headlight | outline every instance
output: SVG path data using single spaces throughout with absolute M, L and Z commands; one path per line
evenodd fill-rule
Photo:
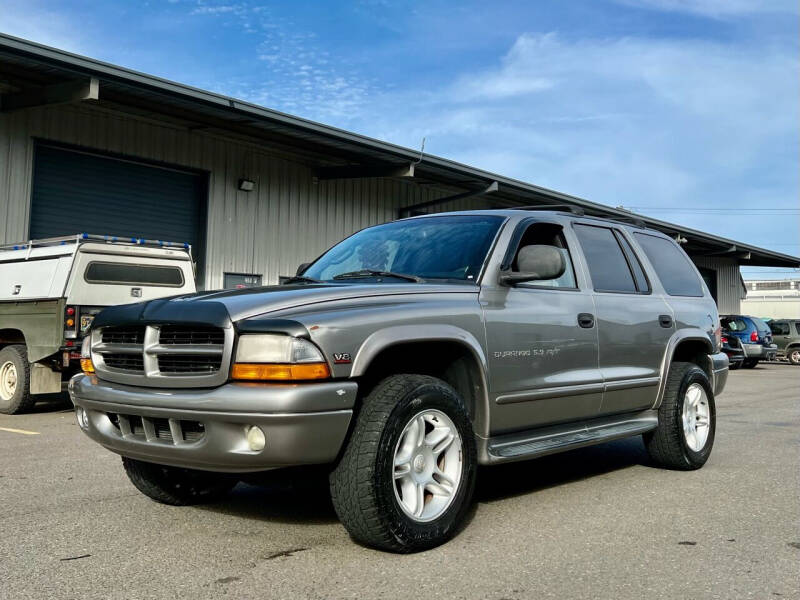
M 92 374 L 96 372 L 91 357 L 91 334 L 84 336 L 81 347 L 81 357 L 80 361 L 83 372 L 87 374 Z
M 260 334 L 246 334 L 239 337 L 235 361 L 232 370 L 232 378 L 243 380 L 270 380 L 277 381 L 323 379 L 330 377 L 330 371 L 323 355 L 317 346 L 307 340 L 286 335 Z

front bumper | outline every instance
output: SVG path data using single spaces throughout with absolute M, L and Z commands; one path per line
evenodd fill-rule
M 727 355 L 723 351 L 710 356 L 712 371 L 712 384 L 715 397 L 722 393 L 725 387 L 727 381 L 729 370 L 729 360 Z
M 357 389 L 355 382 L 330 382 L 307 384 L 265 384 L 231 383 L 212 389 L 159 389 L 128 386 L 102 381 L 96 377 L 79 374 L 70 380 L 69 391 L 73 404 L 85 410 L 88 418 L 84 432 L 91 438 L 110 450 L 124 456 L 158 464 L 222 472 L 252 472 L 287 466 L 328 463 L 334 461 L 345 439 L 352 415 Z M 250 426 L 258 426 L 265 433 L 266 445 L 261 451 L 250 450 L 246 435 Z

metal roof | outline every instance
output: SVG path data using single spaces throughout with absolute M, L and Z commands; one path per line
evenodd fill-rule
M 0 33 L 0 76 L 8 77 L 13 81 L 36 86 L 73 80 L 77 77 L 95 77 L 100 79 L 100 100 L 136 114 L 166 117 L 214 129 L 218 129 L 268 142 L 273 147 L 291 152 L 315 167 L 359 166 L 363 167 L 388 166 L 402 167 L 420 159 L 419 151 L 297 117 L 234 98 L 207 91 Z M 466 191 L 481 189 L 497 181 L 498 190 L 487 197 L 487 203 L 507 207 L 536 204 L 565 204 L 580 207 L 588 214 L 623 220 L 640 219 L 649 227 L 687 240 L 684 247 L 691 255 L 726 256 L 734 258 L 742 265 L 800 267 L 800 258 L 596 203 L 429 154 L 424 154 L 415 166 L 414 180 L 435 183 Z

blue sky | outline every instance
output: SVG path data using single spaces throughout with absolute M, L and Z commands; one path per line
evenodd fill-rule
M 796 255 L 800 254 L 800 165 L 798 3 L 794 0 L 603 0 L 470 2 L 362 0 L 354 2 L 225 0 L 99 1 L 3 0 L 0 4 L 0 31 L 229 95 L 403 145 L 417 147 L 424 136 L 428 152 L 614 206 L 621 205 L 649 215 Z

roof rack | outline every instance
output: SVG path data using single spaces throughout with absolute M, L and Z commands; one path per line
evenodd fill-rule
M 521 210 L 534 211 L 539 210 L 568 212 L 580 216 L 584 216 L 585 212 L 583 208 L 566 204 L 553 204 L 551 205 L 536 205 L 516 206 L 508 207 L 508 209 L 515 210 Z
M 62 246 L 73 243 L 77 244 L 87 241 L 97 241 L 116 244 L 145 246 L 167 248 L 181 248 L 187 250 L 191 250 L 191 245 L 186 242 L 173 242 L 162 240 L 150 240 L 143 238 L 80 233 L 74 235 L 59 237 L 47 238 L 12 244 L 0 245 L 0 250 L 24 250 L 35 247 Z

